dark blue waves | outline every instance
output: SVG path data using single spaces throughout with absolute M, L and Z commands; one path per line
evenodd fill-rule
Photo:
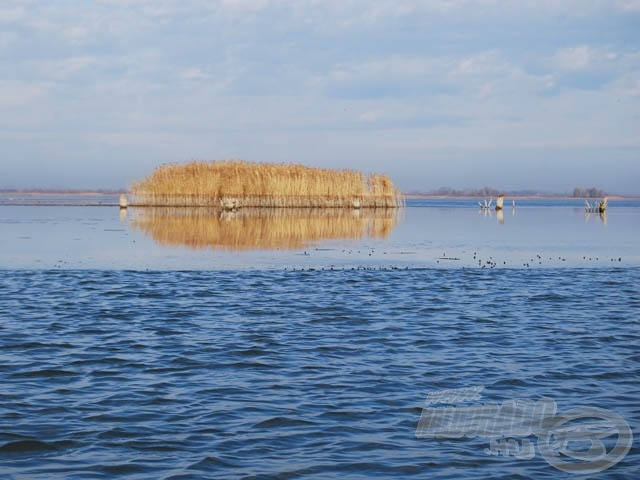
M 347 478 L 566 478 L 539 455 L 528 461 L 486 455 L 489 439 L 416 439 L 415 432 L 427 393 L 438 390 L 483 385 L 482 402 L 552 397 L 562 411 L 579 405 L 610 409 L 625 419 L 636 433 L 640 421 L 639 386 L 640 374 L 640 269 L 335 271 L 295 272 L 281 271 L 197 272 L 57 271 L 0 271 L 0 469 L 7 478 Z M 638 474 L 640 451 L 635 445 L 624 460 L 603 474 L 627 479 Z

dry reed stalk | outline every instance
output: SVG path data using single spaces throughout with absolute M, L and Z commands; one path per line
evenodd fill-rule
M 317 241 L 332 239 L 386 238 L 399 220 L 398 209 L 365 209 L 355 210 L 333 209 L 292 208 L 284 210 L 257 208 L 249 208 L 234 212 L 223 212 L 210 208 L 187 208 L 155 207 L 135 210 L 132 222 L 134 227 L 144 232 L 162 245 L 177 246 L 186 246 L 196 249 L 209 248 L 235 251 L 269 249 L 298 249 L 305 248 Z
M 394 208 L 404 205 L 403 197 L 387 175 L 372 174 L 368 178 L 358 171 L 315 168 L 294 164 L 268 164 L 232 160 L 231 161 L 193 162 L 182 164 L 171 164 L 160 166 L 148 177 L 132 184 L 132 205 L 143 206 L 211 206 L 227 208 L 242 207 L 379 207 Z

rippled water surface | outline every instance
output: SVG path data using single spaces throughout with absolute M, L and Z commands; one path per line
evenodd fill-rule
M 414 202 L 402 212 L 303 212 L 283 218 L 279 213 L 120 212 L 112 207 L 0 205 L 0 478 L 140 479 L 253 478 L 637 478 L 640 472 L 640 264 L 638 204 L 613 204 L 607 218 L 585 214 L 577 204 L 526 204 L 505 210 L 502 217 L 470 207 L 464 202 Z M 552 398 L 562 412 L 578 407 L 597 407 L 617 414 L 629 425 L 635 438 L 628 455 L 606 471 L 578 477 L 554 468 L 542 457 L 534 434 L 534 458 L 491 455 L 489 438 L 421 438 L 416 435 L 427 394 L 465 387 L 484 387 L 475 403 L 502 404 L 511 400 Z
M 2 361 L 0 372 L 0 465 L 5 476 L 33 478 L 246 478 L 368 478 L 372 477 L 469 478 L 562 477 L 538 455 L 531 460 L 487 456 L 488 439 L 424 439 L 414 436 L 427 393 L 441 389 L 484 385 L 483 401 L 499 403 L 509 399 L 552 397 L 562 409 L 585 405 L 610 409 L 623 417 L 637 432 L 638 421 L 640 270 L 626 269 L 505 270 L 299 271 L 138 272 L 128 271 L 5 271 L 0 274 L 0 313 Z M 640 453 L 635 446 L 623 461 L 605 473 L 629 479 L 640 463 Z

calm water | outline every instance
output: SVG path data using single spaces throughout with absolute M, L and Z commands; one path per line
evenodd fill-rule
M 608 215 L 586 214 L 578 202 L 519 202 L 515 210 L 509 207 L 499 216 L 493 211 L 479 211 L 470 200 L 410 201 L 409 207 L 399 212 L 310 212 L 293 215 L 278 215 L 268 212 L 226 214 L 202 210 L 129 209 L 126 213 L 107 206 L 76 207 L 0 205 L 0 267 L 23 269 L 91 269 L 182 270 L 241 269 L 405 267 L 414 268 L 456 268 L 461 267 L 530 268 L 640 266 L 640 201 L 611 203 Z
M 182 213 L 174 215 L 129 212 L 123 219 L 114 208 L 0 206 L 0 470 L 5 478 L 117 478 L 577 478 L 550 466 L 536 449 L 533 459 L 488 455 L 489 438 L 416 438 L 416 429 L 429 392 L 482 385 L 480 404 L 551 397 L 562 412 L 576 407 L 596 407 L 617 413 L 630 425 L 636 439 L 625 459 L 608 470 L 584 478 L 634 478 L 640 473 L 640 388 L 640 268 L 638 205 L 612 207 L 605 221 L 574 206 L 519 206 L 501 219 L 459 204 L 408 207 L 399 217 L 382 215 L 330 218 L 315 214 L 290 220 L 250 215 L 220 219 Z M 250 231 L 254 247 L 236 233 Z

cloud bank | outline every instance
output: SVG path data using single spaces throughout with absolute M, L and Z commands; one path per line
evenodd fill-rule
M 194 159 L 239 158 L 261 161 L 281 161 L 389 172 L 404 189 L 428 189 L 446 185 L 464 188 L 488 184 L 503 188 L 569 189 L 576 185 L 597 185 L 610 190 L 631 193 L 640 191 L 640 3 L 635 0 L 500 1 L 296 1 L 240 0 L 211 2 L 101 0 L 82 2 L 8 1 L 0 9 L 0 142 L 4 150 L 0 162 L 0 186 L 120 187 L 145 174 L 157 164 Z

